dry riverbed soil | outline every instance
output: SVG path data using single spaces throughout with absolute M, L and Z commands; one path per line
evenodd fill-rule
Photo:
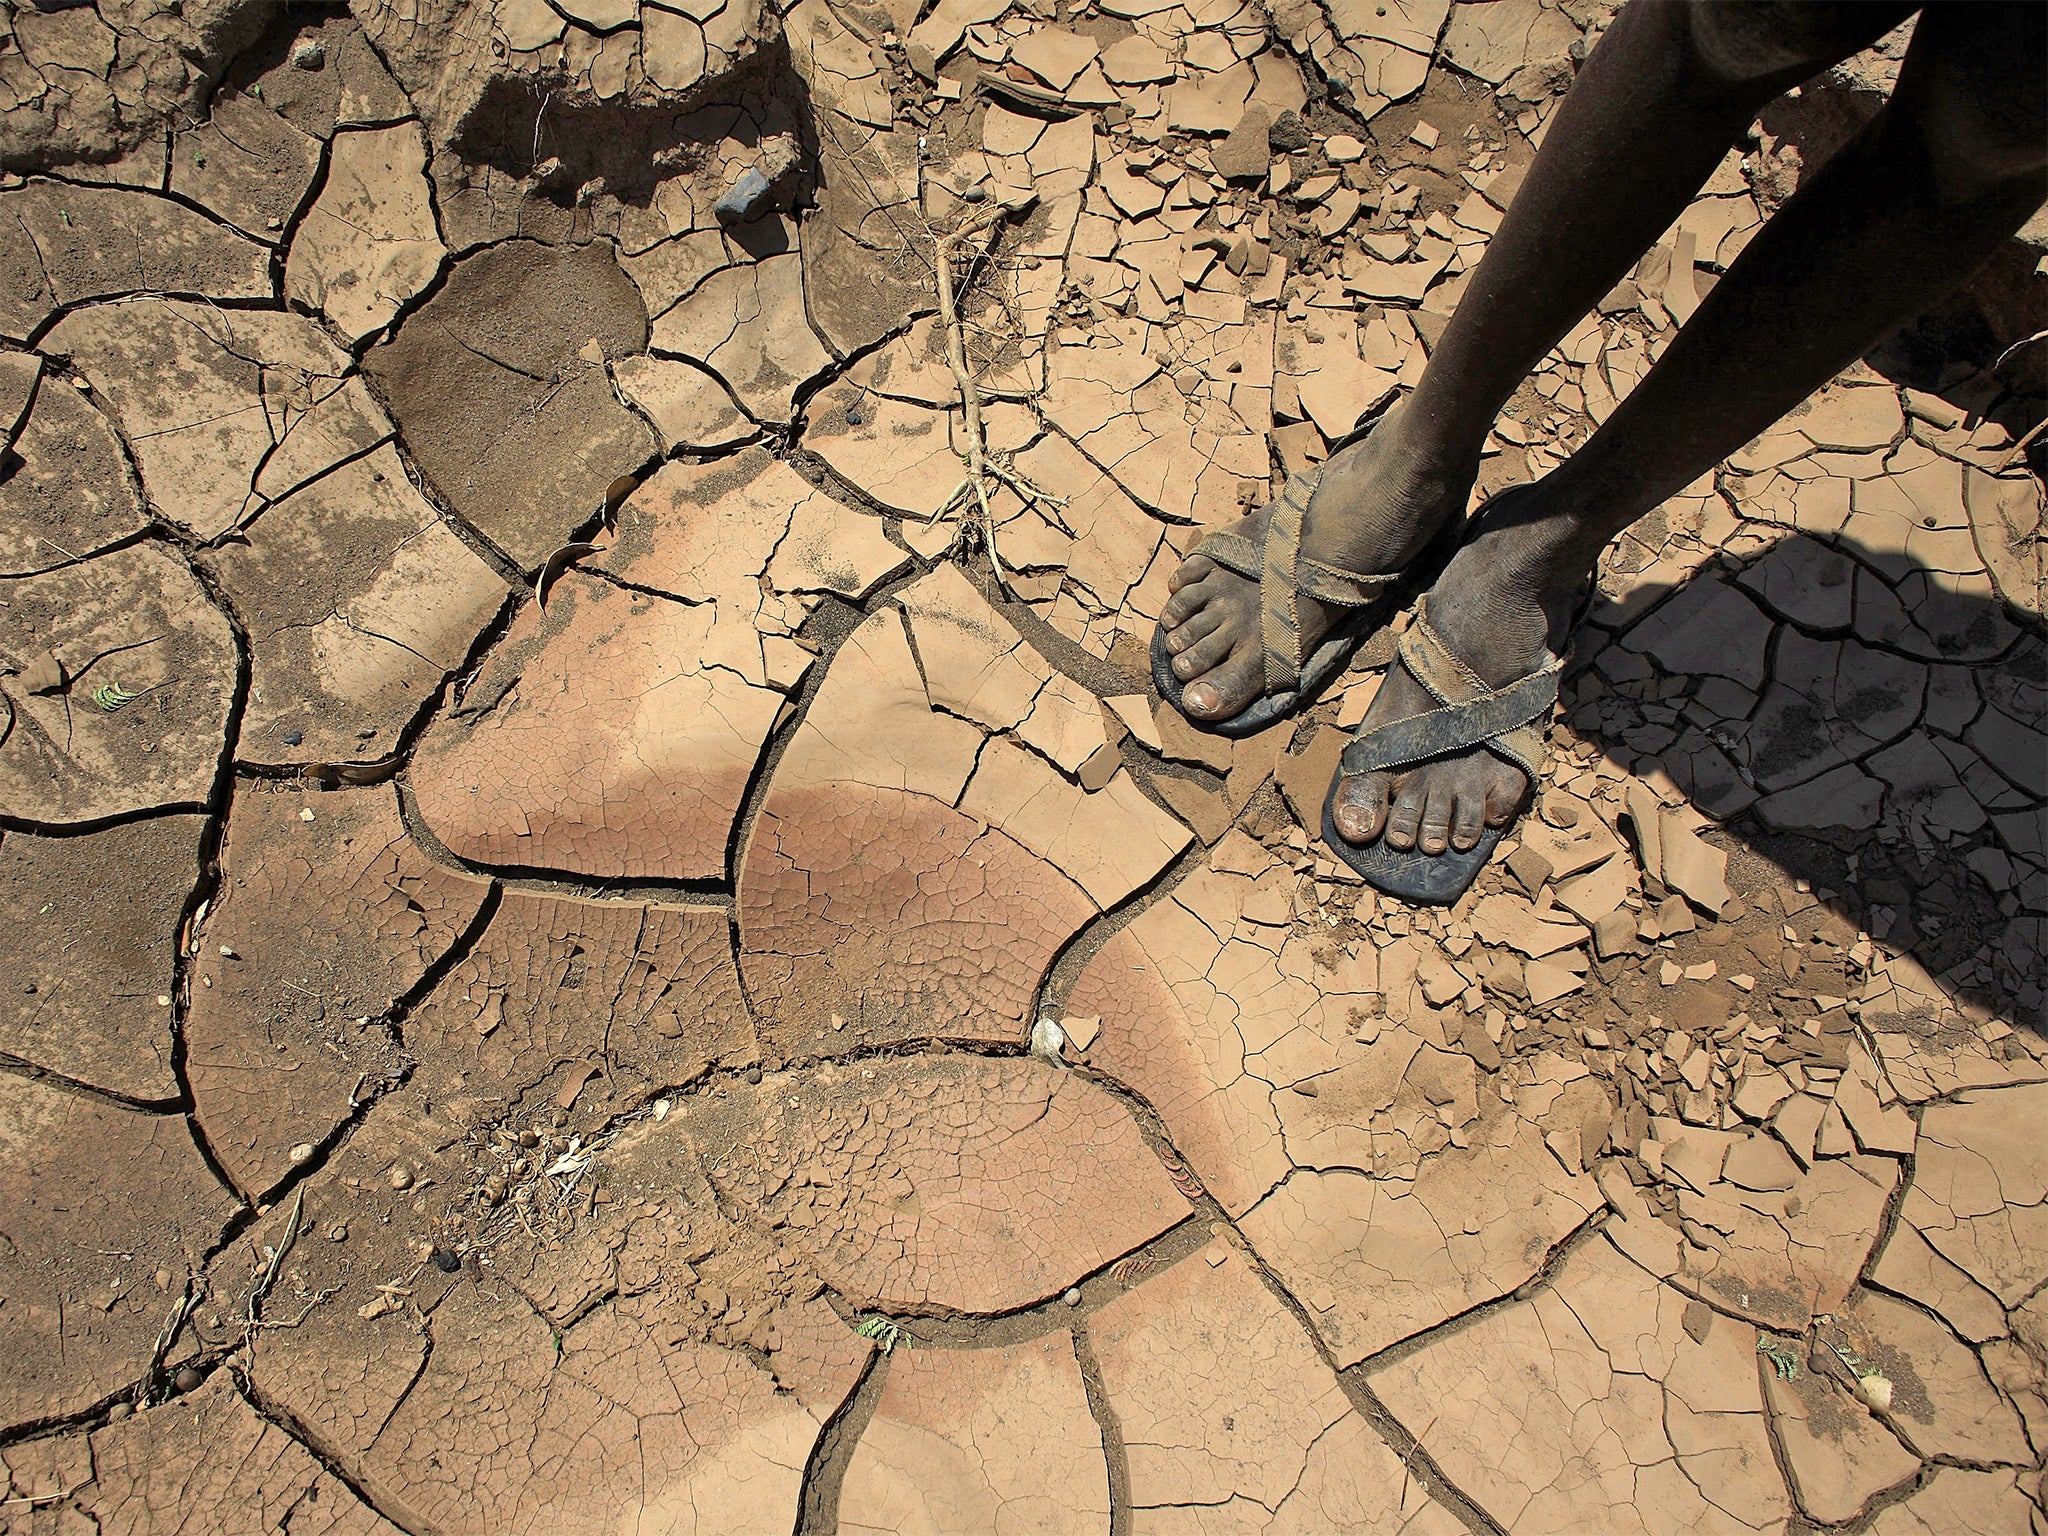
M 1137 1533 L 2040 1532 L 2048 1419 L 2048 820 L 2042 540 L 2040 250 L 2025 243 L 1616 543 L 1577 638 L 1536 801 L 1468 897 L 1444 910 L 1378 900 L 1316 842 L 1322 792 L 1393 651 L 1390 631 L 1302 718 L 1237 744 L 1198 734 L 1151 699 L 1145 650 L 1170 572 L 1204 527 L 1232 518 L 1415 380 L 1609 6 L 1544 0 L 1015 0 L 359 0 L 351 6 L 6 0 L 0 23 L 0 1533 Z M 1480 494 L 1544 473 L 1612 412 L 1776 205 L 1879 100 L 1897 37 L 1772 109 L 1639 267 L 1541 363 L 1490 438 Z

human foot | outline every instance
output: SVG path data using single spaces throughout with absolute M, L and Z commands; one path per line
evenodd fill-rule
M 1325 465 L 1302 530 L 1302 558 L 1362 574 L 1402 571 L 1463 509 L 1476 466 L 1447 467 L 1412 441 L 1398 407 L 1361 442 L 1337 454 Z M 1260 584 L 1200 553 L 1190 556 L 1173 575 L 1161 622 L 1174 676 L 1186 686 L 1181 699 L 1187 714 L 1203 720 L 1226 720 L 1240 713 L 1266 689 Z M 1297 604 L 1303 654 L 1310 652 L 1346 610 L 1302 593 Z M 1229 528 L 1257 548 L 1263 545 L 1270 510 L 1263 507 Z
M 1427 620 L 1451 652 L 1491 688 L 1505 688 L 1543 665 L 1547 653 L 1561 650 L 1584 571 L 1564 534 L 1570 525 L 1542 516 L 1541 485 L 1499 497 L 1480 514 L 1476 530 L 1456 554 L 1427 598 Z M 1387 847 L 1433 854 L 1474 849 L 1489 828 L 1503 827 L 1514 817 L 1529 787 L 1529 775 L 1492 750 L 1480 745 L 1409 768 L 1347 776 L 1339 780 L 1330 818 L 1345 841 L 1362 846 L 1382 837 Z M 1391 668 L 1358 730 L 1360 734 L 1440 708 L 1438 700 L 1401 664 Z

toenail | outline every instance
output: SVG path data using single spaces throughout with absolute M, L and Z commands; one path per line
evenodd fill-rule
M 1215 697 L 1212 691 L 1202 686 L 1188 691 L 1186 698 L 1190 707 L 1198 711 L 1207 712 L 1215 707 Z

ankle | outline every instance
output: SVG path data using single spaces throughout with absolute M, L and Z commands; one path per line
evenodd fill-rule
M 1427 413 L 1413 408 L 1412 398 L 1395 406 L 1373 435 L 1389 466 L 1411 487 L 1432 499 L 1461 498 L 1477 476 L 1481 444 L 1448 437 Z
M 1495 506 L 1478 520 L 1445 581 L 1467 583 L 1487 593 L 1490 606 L 1507 613 L 1534 615 L 1539 611 L 1555 645 L 1598 554 L 1587 555 L 1582 534 L 1570 519 L 1550 511 L 1539 499 L 1545 482 L 1541 482 Z

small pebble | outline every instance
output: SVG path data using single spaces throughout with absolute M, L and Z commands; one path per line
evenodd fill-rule
M 291 53 L 291 62 L 294 67 L 304 71 L 319 71 L 324 65 L 326 52 L 323 44 L 315 40 L 307 39 L 297 44 Z
M 1893 1399 L 1893 1383 L 1881 1373 L 1873 1371 L 1858 1378 L 1856 1393 L 1868 1407 L 1880 1411 L 1890 1410 Z
M 205 1379 L 203 1373 L 194 1367 L 187 1366 L 179 1369 L 173 1379 L 173 1386 L 179 1393 L 189 1393 L 202 1385 Z
M 301 809 L 299 816 L 302 822 L 311 822 L 315 820 L 315 812 L 309 807 Z
M 1077 1288 L 1069 1288 L 1064 1293 L 1062 1299 L 1067 1306 L 1077 1306 L 1082 1299 L 1082 1292 Z
M 295 730 L 285 734 L 282 739 L 285 745 L 295 747 L 303 743 L 303 733 Z
M 439 1271 L 450 1274 L 459 1272 L 462 1266 L 460 1257 L 450 1249 L 436 1249 L 433 1254 L 433 1262 Z
M 290 1161 L 296 1165 L 301 1165 L 312 1160 L 316 1150 L 313 1143 L 303 1142 L 293 1146 L 289 1152 Z
M 985 188 L 979 185 L 970 185 L 962 190 L 960 194 L 961 200 L 970 204 L 977 204 L 983 202 L 987 196 L 987 192 Z
M 389 1176 L 390 1185 L 395 1190 L 403 1191 L 411 1187 L 413 1180 L 413 1175 L 409 1170 L 403 1167 L 394 1167 Z
M 134 1410 L 130 1403 L 123 1401 L 114 1404 L 110 1407 L 108 1415 L 110 1421 L 118 1421 L 123 1420 L 131 1416 Z
M 219 948 L 219 953 L 221 957 L 230 959 L 237 958 L 236 951 L 228 945 L 222 944 Z

